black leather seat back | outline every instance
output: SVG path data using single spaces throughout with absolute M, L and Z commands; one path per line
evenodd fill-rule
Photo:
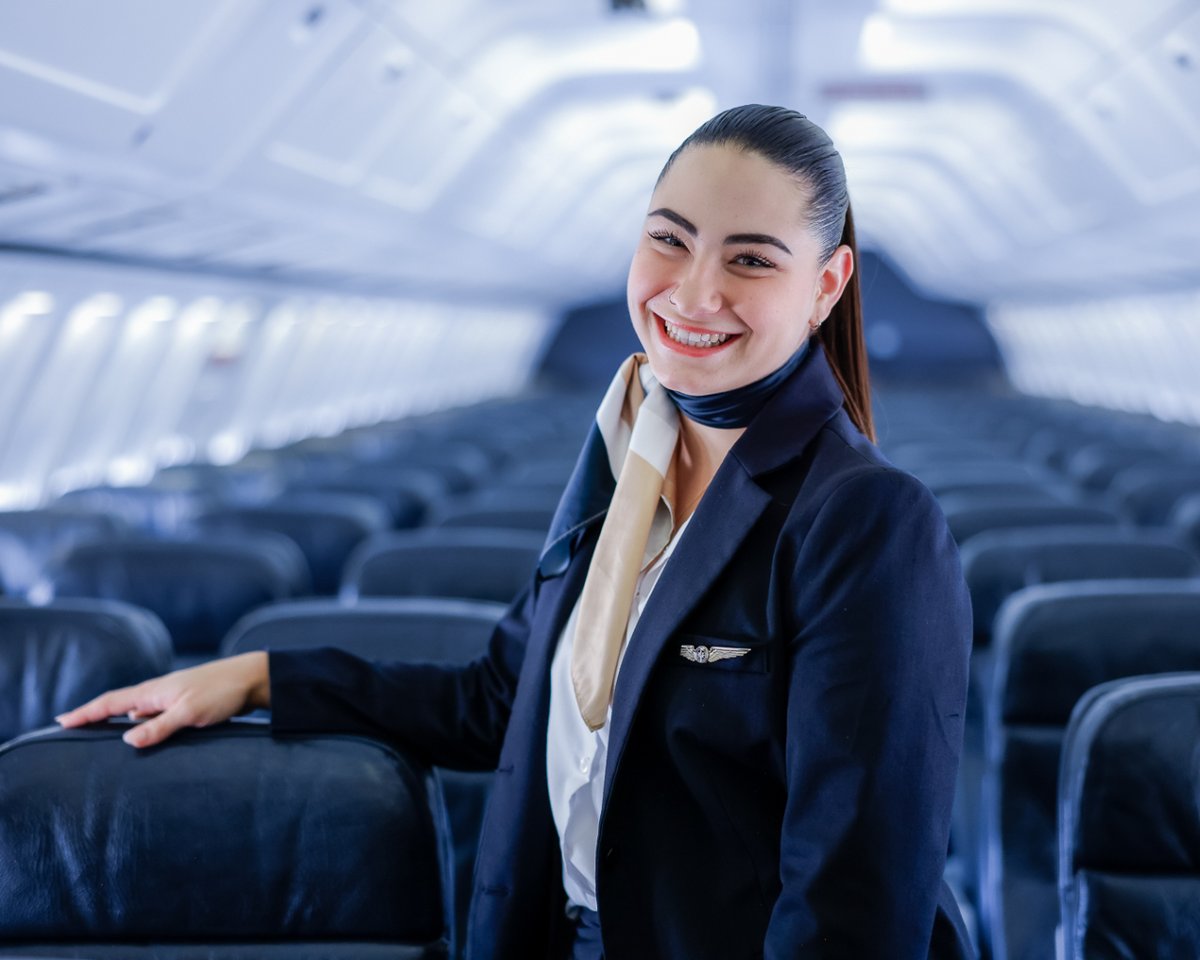
M 153 956 L 223 956 L 219 948 L 240 944 L 243 957 L 254 944 L 296 944 L 293 956 L 372 957 L 371 946 L 390 945 L 397 957 L 443 957 L 446 929 L 441 860 L 434 824 L 442 813 L 432 802 L 425 771 L 398 751 L 374 740 L 337 735 L 273 738 L 265 725 L 244 722 L 184 733 L 162 747 L 139 753 L 119 740 L 125 725 L 111 724 L 74 731 L 41 731 L 0 747 L 0 862 L 6 864 L 0 894 L 0 940 L 16 953 L 24 945 L 122 945 L 134 957 L 137 944 L 159 944 Z M 214 944 L 212 953 L 195 953 L 196 944 Z
M 983 791 L 985 853 L 983 905 L 996 958 L 1053 958 L 1054 931 L 1058 922 L 1056 890 L 1056 805 L 1061 742 L 1074 705 L 1093 686 L 1130 675 L 1200 669 L 1200 582 L 1135 580 L 1060 583 L 1026 588 L 1008 599 L 997 616 L 994 651 L 995 671 L 987 707 L 987 760 Z
M 1059 795 L 1059 893 L 1064 923 L 1063 936 L 1066 960 L 1091 960 L 1098 957 L 1175 958 L 1200 956 L 1200 806 L 1197 802 L 1197 746 L 1200 742 L 1200 673 L 1125 680 L 1092 689 L 1075 710 L 1065 738 Z
M 430 528 L 417 531 L 399 531 L 374 536 L 359 547 L 347 563 L 342 597 L 396 596 L 457 597 L 509 604 L 528 583 L 543 547 L 544 535 L 524 530 Z
M 151 612 L 113 601 L 79 600 L 58 602 L 48 607 L 33 607 L 17 601 L 0 601 L 0 742 L 53 722 L 55 716 L 113 688 L 135 684 L 168 671 L 171 663 L 171 641 L 161 621 Z

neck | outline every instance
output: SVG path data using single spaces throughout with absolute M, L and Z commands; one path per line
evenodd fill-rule
M 675 502 L 679 505 L 680 515 L 674 518 L 677 526 L 687 518 L 709 484 L 728 452 L 745 431 L 745 428 L 722 428 L 706 426 L 695 422 L 682 415 L 680 421 L 679 439 L 675 455 Z

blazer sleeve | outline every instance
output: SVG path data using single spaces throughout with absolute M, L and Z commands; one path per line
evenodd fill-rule
M 893 469 L 872 466 L 843 481 L 825 500 L 794 553 L 793 592 L 796 634 L 791 638 L 786 741 L 787 796 L 781 842 L 781 892 L 770 919 L 764 952 L 765 960 L 874 960 L 926 960 L 944 866 L 965 709 L 971 617 L 957 552 L 935 499 L 916 479 Z
M 429 764 L 464 770 L 494 770 L 508 722 L 527 643 L 535 584 L 521 594 L 495 628 L 484 656 L 466 665 L 368 661 L 336 648 L 269 652 L 272 731 L 280 733 L 317 731 L 358 733 L 396 741 Z

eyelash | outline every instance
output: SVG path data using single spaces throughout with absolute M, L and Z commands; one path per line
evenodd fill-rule
M 734 262 L 741 266 L 763 269 L 775 268 L 776 264 L 768 259 L 753 253 L 740 253 L 734 258 Z M 667 246 L 675 248 L 682 248 L 686 246 L 677 234 L 669 230 L 658 230 L 647 233 L 650 238 L 660 242 Z

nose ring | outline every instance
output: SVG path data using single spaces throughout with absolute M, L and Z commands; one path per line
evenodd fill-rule
M 673 296 L 674 291 L 668 294 L 668 302 L 673 306 L 678 306 L 678 304 L 674 301 Z

